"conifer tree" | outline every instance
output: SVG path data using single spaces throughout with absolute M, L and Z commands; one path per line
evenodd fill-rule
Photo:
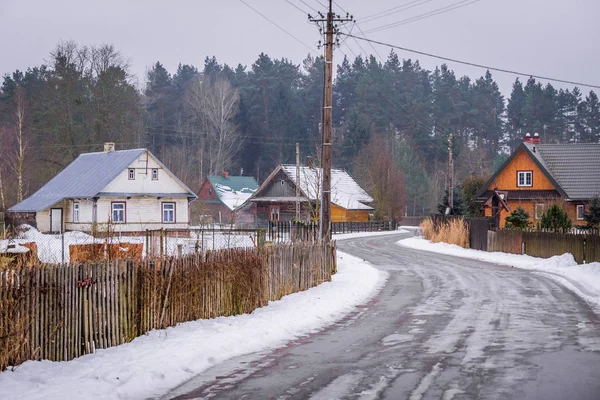
M 600 197 L 594 197 L 590 203 L 587 210 L 584 214 L 584 219 L 589 227 L 596 228 L 600 228 Z

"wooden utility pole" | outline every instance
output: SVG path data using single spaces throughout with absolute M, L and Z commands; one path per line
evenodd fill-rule
M 326 17 L 319 13 L 321 19 L 314 18 L 309 15 L 309 20 L 318 23 L 324 22 L 326 24 L 325 29 L 325 62 L 324 85 L 324 98 L 322 132 L 322 158 L 321 162 L 322 172 L 322 191 L 319 219 L 319 227 L 321 239 L 326 241 L 331 239 L 331 178 L 332 156 L 332 89 L 333 67 L 333 47 L 335 43 L 334 36 L 338 31 L 334 23 L 339 22 L 349 22 L 354 19 L 348 15 L 344 18 L 334 14 L 332 8 L 332 0 L 329 0 L 329 5 Z
M 448 176 L 448 202 L 450 210 L 449 214 L 453 214 L 454 200 L 453 192 L 454 190 L 453 169 L 454 171 L 453 164 L 453 133 L 449 133 L 449 153 Z
M 296 222 L 300 222 L 300 203 L 299 199 L 300 193 L 300 156 L 299 143 L 296 143 L 296 185 L 295 183 L 296 188 L 295 192 L 296 200 Z

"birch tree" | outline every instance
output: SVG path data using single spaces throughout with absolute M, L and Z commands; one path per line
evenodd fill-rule
M 241 146 L 240 134 L 233 120 L 238 112 L 240 99 L 238 90 L 233 88 L 227 80 L 218 80 L 213 83 L 199 76 L 192 81 L 187 94 L 186 105 L 190 112 L 199 120 L 201 132 L 199 136 L 201 148 L 206 149 L 208 173 L 213 175 L 222 172 L 231 166 L 233 158 Z
M 17 179 L 17 203 L 21 202 L 23 199 L 23 173 L 27 143 L 25 135 L 25 113 L 26 111 L 23 90 L 21 87 L 18 87 L 15 93 L 15 110 L 14 114 L 15 124 L 15 129 L 14 131 L 15 135 L 16 147 L 13 166 Z

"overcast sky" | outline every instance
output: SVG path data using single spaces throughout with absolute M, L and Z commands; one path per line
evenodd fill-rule
M 43 63 L 49 53 L 60 40 L 73 40 L 86 45 L 111 43 L 130 60 L 131 70 L 142 82 L 146 69 L 159 59 L 172 73 L 180 62 L 202 66 L 205 57 L 215 55 L 220 61 L 233 65 L 240 63 L 250 66 L 261 51 L 277 58 L 285 57 L 299 64 L 310 51 L 260 16 L 238 0 L 105 0 L 99 1 L 85 0 L 0 0 L 0 73 L 4 74 Z M 353 14 L 361 28 L 365 31 L 434 11 L 453 4 L 467 6 L 378 32 L 366 33 L 369 38 L 401 46 L 473 62 L 535 74 L 600 85 L 600 0 L 479 0 L 335 0 L 339 5 Z M 316 45 L 319 37 L 317 28 L 306 21 L 306 16 L 284 0 L 244 0 L 249 4 L 284 28 L 319 54 Z M 406 3 L 418 6 L 371 21 L 365 17 Z M 338 63 L 343 57 L 342 51 L 350 56 L 363 52 L 354 41 L 349 40 L 334 54 Z M 480 69 L 448 63 L 458 76 L 466 74 L 474 79 L 485 73 Z M 515 76 L 494 72 L 504 94 L 508 94 Z M 289 0 L 307 12 L 310 7 L 325 9 L 315 0 Z M 431 70 L 442 61 L 417 56 L 423 66 Z M 380 55 L 386 58 L 390 48 L 374 45 Z M 401 58 L 415 58 L 414 54 L 397 51 Z M 364 41 L 361 47 L 371 54 L 372 48 Z M 559 88 L 571 86 L 556 84 Z

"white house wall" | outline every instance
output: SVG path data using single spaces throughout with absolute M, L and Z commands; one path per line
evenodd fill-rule
M 188 193 L 186 189 L 180 184 L 151 157 L 146 151 L 135 161 L 131 164 L 123 171 L 109 184 L 100 192 L 105 193 L 146 193 L 150 194 L 155 193 Z M 158 180 L 152 180 L 152 169 L 158 169 Z M 129 180 L 129 169 L 135 169 L 135 179 Z
M 166 229 L 188 229 L 189 217 L 188 198 L 132 198 L 128 199 L 114 198 L 100 198 L 97 203 L 97 222 L 101 224 L 108 224 L 112 209 L 112 203 L 116 201 L 126 203 L 126 223 L 113 225 L 116 232 L 135 232 L 165 228 Z M 162 202 L 174 202 L 176 205 L 176 210 L 175 223 L 162 223 Z

